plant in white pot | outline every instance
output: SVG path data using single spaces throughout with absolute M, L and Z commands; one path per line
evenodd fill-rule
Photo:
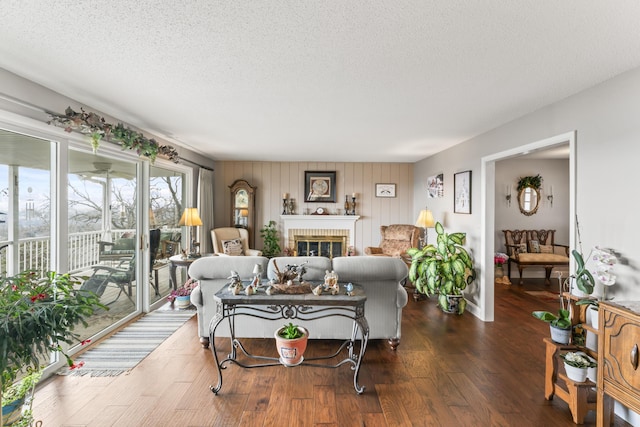
M 576 382 L 584 382 L 587 378 L 589 368 L 593 368 L 597 366 L 596 361 L 581 352 L 568 352 L 560 355 L 560 356 L 564 361 L 565 371 L 568 378 Z
M 591 325 L 597 329 L 598 325 L 597 321 L 598 317 L 597 311 L 600 301 L 606 301 L 606 288 L 613 286 L 616 282 L 616 275 L 612 273 L 613 266 L 618 262 L 617 258 L 612 250 L 596 246 L 592 250 L 589 258 L 594 264 L 592 273 L 598 281 L 603 285 L 602 294 L 600 297 L 583 299 L 576 302 L 579 305 L 588 305 L 590 310 Z
M 408 277 L 415 286 L 417 291 L 428 296 L 433 295 L 438 295 L 438 304 L 444 312 L 462 314 L 466 307 L 467 303 L 463 296 L 462 291 L 475 280 L 476 274 L 471 257 L 463 246 L 466 235 L 465 233 L 446 233 L 442 225 L 439 221 L 435 226 L 437 237 L 436 245 L 430 244 L 421 249 L 411 248 L 407 250 L 412 260 Z
M 532 312 L 533 316 L 538 319 L 549 323 L 552 341 L 562 344 L 569 344 L 571 339 L 572 327 L 569 310 L 562 308 L 560 308 L 557 315 L 547 311 L 536 311 Z

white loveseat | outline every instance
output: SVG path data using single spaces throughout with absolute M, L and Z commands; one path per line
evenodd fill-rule
M 407 294 L 402 284 L 408 273 L 407 265 L 399 258 L 363 257 L 339 257 L 332 260 L 324 257 L 277 257 L 270 260 L 264 257 L 249 256 L 251 257 L 203 257 L 193 262 L 189 269 L 189 275 L 201 283 L 191 294 L 191 301 L 197 308 L 199 337 L 205 349 L 209 344 L 209 325 L 216 312 L 214 294 L 220 289 L 228 284 L 231 271 L 237 271 L 243 281 L 252 279 L 255 264 L 260 264 L 265 272 L 267 278 L 275 278 L 274 260 L 281 270 L 288 264 L 304 265 L 306 272 L 303 277 L 307 281 L 314 283 L 322 283 L 326 270 L 333 270 L 338 274 L 340 283 L 352 282 L 363 286 L 367 299 L 365 306 L 365 313 L 370 329 L 369 339 L 387 339 L 393 350 L 398 346 L 401 336 L 401 326 L 402 308 L 407 304 Z M 353 325 L 348 319 L 339 317 L 329 317 L 307 322 L 295 320 L 294 322 L 308 328 L 312 339 L 350 339 Z M 289 320 L 285 319 L 274 321 L 244 316 L 238 316 L 235 323 L 237 337 L 254 338 L 272 338 L 274 331 Z M 216 331 L 216 336 L 229 336 L 228 322 L 223 322 Z

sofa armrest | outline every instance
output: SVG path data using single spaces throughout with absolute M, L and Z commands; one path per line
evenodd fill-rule
M 378 247 L 365 247 L 365 254 L 368 255 L 379 255 L 383 254 L 382 248 Z
M 569 245 L 555 244 L 553 245 L 554 249 L 554 253 L 557 253 L 556 250 L 557 247 L 559 250 L 559 252 L 563 252 L 564 255 L 569 256 Z
M 200 288 L 200 286 L 196 286 L 192 291 L 190 297 L 190 299 L 191 303 L 199 309 L 203 308 L 203 303 L 202 292 Z

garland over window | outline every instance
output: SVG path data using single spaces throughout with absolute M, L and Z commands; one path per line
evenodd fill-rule
M 521 177 L 518 182 L 517 190 L 519 191 L 527 187 L 532 187 L 539 190 L 542 184 L 543 179 L 539 174 L 535 176 L 531 176 Z
M 126 127 L 123 123 L 119 123 L 115 126 L 106 122 L 104 118 L 92 112 L 87 112 L 81 108 L 81 112 L 75 112 L 71 107 L 67 107 L 64 115 L 49 113 L 51 119 L 47 123 L 63 128 L 67 132 L 76 131 L 91 137 L 91 142 L 94 153 L 96 153 L 99 147 L 100 142 L 104 136 L 109 140 L 117 141 L 123 149 L 135 150 L 138 155 L 146 157 L 153 163 L 158 155 L 159 155 L 178 164 L 179 155 L 173 146 L 167 145 L 160 145 L 153 139 L 148 139 L 141 133 Z

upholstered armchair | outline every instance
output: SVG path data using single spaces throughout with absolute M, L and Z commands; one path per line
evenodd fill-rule
M 410 262 L 410 259 L 406 253 L 407 249 L 414 247 L 418 247 L 419 238 L 421 230 L 413 225 L 397 224 L 380 227 L 381 235 L 381 242 L 379 247 L 365 247 L 365 255 L 398 257 L 403 258 L 406 262 Z
M 224 227 L 211 230 L 211 235 L 214 253 L 218 255 L 227 256 L 262 256 L 262 251 L 251 249 L 248 246 L 249 235 L 248 234 L 248 229 L 231 227 Z

